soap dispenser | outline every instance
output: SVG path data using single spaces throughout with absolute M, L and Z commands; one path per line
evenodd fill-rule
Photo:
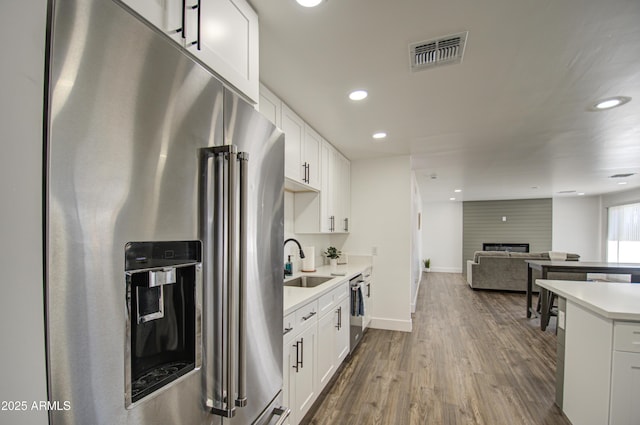
M 292 275 L 292 267 L 291 256 L 289 255 L 286 263 L 285 264 L 285 275 L 290 276 Z

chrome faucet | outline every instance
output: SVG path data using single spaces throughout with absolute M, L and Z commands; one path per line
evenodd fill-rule
M 287 243 L 291 241 L 295 242 L 297 245 L 299 249 L 299 255 L 301 259 L 305 259 L 305 255 L 302 248 L 300 243 L 295 239 L 291 238 L 290 238 L 286 240 L 285 239 L 283 247 L 284 245 L 285 247 Z

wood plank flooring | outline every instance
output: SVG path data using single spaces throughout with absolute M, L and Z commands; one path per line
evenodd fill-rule
M 471 290 L 461 274 L 429 273 L 423 278 L 413 319 L 413 333 L 369 329 L 353 355 L 349 357 L 302 423 L 307 425 L 374 424 L 379 425 L 450 424 L 515 425 L 571 425 L 555 405 L 555 355 L 556 349 L 555 318 L 545 332 L 540 331 L 538 319 L 525 319 L 525 294 Z

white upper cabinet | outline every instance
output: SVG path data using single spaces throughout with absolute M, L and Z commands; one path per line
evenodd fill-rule
M 184 3 L 180 0 L 153 1 L 149 0 L 122 0 L 126 4 L 201 60 L 204 64 L 254 102 L 259 102 L 259 31 L 258 16 L 245 0 L 188 0 Z
M 320 188 L 320 167 L 320 146 L 325 142 L 320 135 L 307 125 L 305 125 L 305 132 L 304 136 L 302 163 L 306 170 L 305 183 L 318 191 Z
M 350 229 L 350 161 L 345 157 L 273 93 L 261 84 L 259 99 L 259 111 L 285 133 L 285 188 L 296 193 L 294 198 L 295 206 L 294 228 L 296 233 L 348 233 Z
M 183 0 L 168 0 L 160 1 L 138 0 L 121 0 L 127 5 L 157 28 L 171 37 L 175 41 L 184 45 L 183 38 L 182 18 L 183 10 Z
M 305 190 L 316 191 L 320 189 L 320 146 L 322 142 L 322 138 L 295 113 L 286 104 L 282 103 L 281 108 L 281 128 L 285 135 L 285 177 L 296 185 L 295 190 Z
M 222 77 L 255 102 L 259 101 L 259 72 L 258 59 L 259 33 L 258 16 L 245 0 L 187 0 L 187 48 Z M 188 7 L 190 3 L 199 4 L 200 10 Z M 198 11 L 200 15 L 198 20 Z
M 334 226 L 336 232 L 349 232 L 350 216 L 351 211 L 350 204 L 350 161 L 337 151 L 334 157 L 336 166 L 333 174 L 335 177 L 333 190 L 334 194 L 335 209 L 336 222 Z
M 259 104 L 258 103 L 259 112 L 273 123 L 277 128 L 282 128 L 282 124 L 281 120 L 282 116 L 282 103 L 278 97 L 263 85 L 260 85 Z
M 303 164 L 301 161 L 302 155 L 305 124 L 303 120 L 288 107 L 282 103 L 281 128 L 285 135 L 285 177 L 298 182 L 303 182 L 304 172 Z
M 296 233 L 348 233 L 350 224 L 350 161 L 324 140 L 320 147 L 321 179 L 320 193 L 305 192 L 295 193 L 294 208 L 295 212 L 294 227 Z

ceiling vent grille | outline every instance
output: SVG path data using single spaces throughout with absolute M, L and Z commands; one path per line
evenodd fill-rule
M 635 175 L 635 173 L 625 173 L 621 174 L 615 174 L 608 177 L 612 178 L 624 178 L 629 177 Z
M 461 63 L 466 43 L 468 32 L 460 33 L 439 38 L 410 44 L 409 47 L 411 66 L 411 70 L 415 72 L 438 66 L 450 64 Z

